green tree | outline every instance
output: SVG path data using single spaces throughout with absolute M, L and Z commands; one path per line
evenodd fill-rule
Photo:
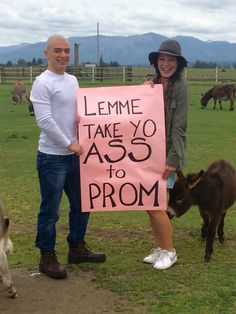
M 31 64 L 33 66 L 37 65 L 36 64 L 36 60 L 37 59 L 33 58 Z
M 106 63 L 104 62 L 102 54 L 101 54 L 99 62 L 99 66 L 104 67 L 102 66 L 106 66 Z
M 22 66 L 23 67 L 27 66 L 27 61 L 24 59 L 18 59 L 17 64 L 18 66 Z
M 215 68 L 217 65 L 217 63 L 213 62 L 208 62 L 196 60 L 196 62 L 191 66 L 194 68 Z
M 117 67 L 121 65 L 116 61 L 111 61 L 110 64 L 111 67 Z
M 38 58 L 36 65 L 39 65 L 37 66 L 42 65 L 44 64 L 44 63 L 42 58 Z

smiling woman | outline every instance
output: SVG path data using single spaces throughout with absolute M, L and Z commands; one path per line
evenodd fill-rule
M 162 84 L 164 93 L 165 131 L 166 129 L 166 165 L 163 171 L 162 177 L 167 180 L 167 189 L 173 188 L 175 178 L 175 171 L 182 168 L 184 163 L 188 105 L 188 91 L 186 83 L 182 80 L 181 75 L 183 70 L 187 65 L 186 59 L 182 56 L 180 44 L 174 40 L 165 40 L 159 47 L 157 52 L 151 52 L 149 55 L 149 61 L 155 67 L 156 74 L 152 81 L 147 81 L 147 84 Z M 154 236 L 156 248 L 149 255 L 145 257 L 143 261 L 152 264 L 155 269 L 167 269 L 177 262 L 177 256 L 172 241 L 172 228 L 168 217 L 165 210 L 159 210 L 155 211 L 147 211 Z

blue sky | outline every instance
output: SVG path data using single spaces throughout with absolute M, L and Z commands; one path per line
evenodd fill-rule
M 55 33 L 59 33 L 67 37 L 96 35 L 97 31 L 97 23 L 99 23 L 99 33 L 103 35 L 132 35 L 153 32 L 169 37 L 178 35 L 195 37 L 205 41 L 222 40 L 236 43 L 236 1 L 228 0 L 221 1 L 211 0 L 201 0 L 197 1 L 189 0 L 166 0 L 162 1 L 156 0 L 131 0 L 127 1 L 105 0 L 87 0 L 83 1 L 73 0 L 42 0 L 38 1 L 32 0 L 1 0 L 0 21 L 0 47 L 28 42 L 32 43 L 46 40 L 51 35 Z

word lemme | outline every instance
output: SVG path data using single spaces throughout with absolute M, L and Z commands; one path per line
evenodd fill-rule
M 123 103 L 122 102 L 117 100 L 113 103 L 109 102 L 101 101 L 96 104 L 96 111 L 90 111 L 88 105 L 87 98 L 88 97 L 84 96 L 84 100 L 85 116 L 104 115 L 109 115 L 113 114 L 118 115 L 129 114 L 127 115 L 143 114 L 143 112 L 138 110 L 140 110 L 138 103 L 141 99 L 134 99 L 128 100 Z M 93 104 L 93 108 L 95 107 Z

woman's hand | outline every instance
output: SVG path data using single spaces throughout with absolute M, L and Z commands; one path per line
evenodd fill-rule
M 143 85 L 150 85 L 153 89 L 154 85 L 154 82 L 151 80 L 147 80 L 143 82 Z
M 162 175 L 162 178 L 166 180 L 168 176 L 169 176 L 174 172 L 175 172 L 177 168 L 174 166 L 168 164 L 167 163 L 164 171 Z

